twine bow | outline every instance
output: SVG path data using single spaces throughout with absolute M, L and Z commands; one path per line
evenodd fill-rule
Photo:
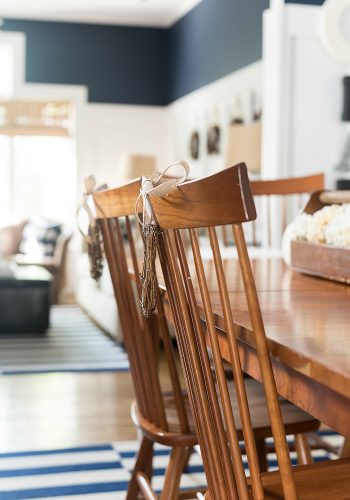
M 84 184 L 85 190 L 80 203 L 77 208 L 77 217 L 82 208 L 87 214 L 89 222 L 88 227 L 88 232 L 86 233 L 82 230 L 78 221 L 78 229 L 87 245 L 90 269 L 90 274 L 93 279 L 97 281 L 101 278 L 103 270 L 103 257 L 101 236 L 99 224 L 88 202 L 89 197 L 96 191 L 96 180 L 92 174 L 84 179 Z
M 169 193 L 187 178 L 189 171 L 189 167 L 186 161 L 179 161 L 166 168 L 162 173 L 147 177 L 142 177 L 142 185 L 135 206 L 135 214 L 142 228 L 142 233 L 144 241 L 144 258 L 142 272 L 140 273 L 141 291 L 140 305 L 142 314 L 148 318 L 154 311 L 156 307 L 156 289 L 157 285 L 155 265 L 157 247 L 158 245 L 158 238 L 161 231 L 154 219 L 151 206 L 149 200 L 149 195 L 160 197 L 164 196 Z M 183 168 L 184 174 L 180 177 L 163 180 L 167 171 L 175 166 L 179 166 Z M 143 202 L 142 220 L 140 219 L 138 208 L 141 198 Z

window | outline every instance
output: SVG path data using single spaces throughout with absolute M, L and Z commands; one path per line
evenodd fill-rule
M 38 216 L 43 217 L 72 226 L 75 212 L 76 194 L 76 168 L 75 141 L 73 137 L 74 109 L 69 101 L 19 100 L 14 98 L 16 91 L 15 80 L 18 69 L 17 65 L 23 57 L 19 49 L 18 34 L 5 35 L 0 34 L 0 202 L 0 227 L 19 220 Z
M 0 225 L 5 225 L 11 222 L 38 216 L 72 225 L 74 214 L 76 179 L 74 142 L 71 138 L 19 136 L 11 137 L 0 136 L 0 151 L 1 177 L 0 190 L 1 202 Z

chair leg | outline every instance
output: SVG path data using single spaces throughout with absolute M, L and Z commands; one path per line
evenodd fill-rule
M 267 472 L 268 467 L 267 454 L 267 449 L 266 444 L 264 439 L 257 439 L 256 442 L 256 447 L 258 458 L 259 465 L 261 473 L 262 472 Z
M 183 472 L 185 463 L 188 456 L 188 449 L 181 447 L 174 447 L 171 453 L 170 460 L 166 471 L 164 485 L 160 498 L 162 500 L 176 500 L 178 495 L 181 476 Z
M 339 455 L 339 449 L 336 447 L 327 442 L 320 436 L 315 432 L 312 432 L 308 433 L 308 441 L 312 449 L 316 448 L 317 449 L 324 449 L 330 453 L 331 453 L 335 455 Z
M 140 488 L 137 479 L 137 472 L 144 472 L 147 477 L 151 479 L 149 475 L 152 470 L 153 446 L 154 442 L 143 436 L 136 461 L 128 487 L 127 495 L 125 500 L 137 500 Z
M 152 448 L 152 452 L 146 466 L 145 467 L 144 471 L 143 471 L 145 476 L 151 481 L 153 476 L 153 450 Z
M 140 489 L 143 494 L 145 499 L 150 500 L 158 500 L 158 498 L 152 489 L 149 479 L 144 473 L 140 472 L 137 473 L 137 478 Z
M 190 459 L 192 454 L 194 451 L 193 447 L 189 447 L 186 452 L 184 464 L 184 471 L 188 465 Z
M 350 456 L 350 439 L 346 437 L 340 451 L 340 458 L 349 458 Z
M 295 437 L 295 448 L 297 453 L 298 461 L 299 465 L 312 464 L 313 462 L 310 446 L 307 439 L 307 434 L 296 434 Z

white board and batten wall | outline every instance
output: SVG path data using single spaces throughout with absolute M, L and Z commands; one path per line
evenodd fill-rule
M 262 72 L 262 63 L 259 61 L 234 72 L 175 101 L 167 107 L 167 118 L 169 123 L 168 132 L 170 136 L 168 141 L 170 159 L 185 159 L 191 164 L 191 176 L 200 176 L 215 172 L 225 167 L 225 159 L 227 143 L 228 126 L 237 109 L 237 97 L 240 102 L 243 121 L 249 123 L 252 119 L 252 98 L 254 94 L 257 107 L 261 104 Z M 207 134 L 208 128 L 213 125 L 219 125 L 221 136 L 220 140 L 219 153 L 208 155 L 207 150 Z M 190 138 L 193 131 L 199 131 L 199 156 L 198 161 L 190 157 Z
M 137 155 L 148 155 L 156 157 L 158 168 L 163 165 L 167 165 L 169 161 L 168 146 L 167 142 L 168 138 L 167 130 L 168 124 L 166 109 L 156 106 L 119 105 L 86 103 L 81 114 L 81 132 L 78 139 L 81 143 L 81 156 L 79 164 L 79 174 L 80 180 L 89 173 L 93 173 L 100 182 L 107 182 L 111 187 L 122 180 L 119 175 L 118 166 L 122 157 L 126 154 Z

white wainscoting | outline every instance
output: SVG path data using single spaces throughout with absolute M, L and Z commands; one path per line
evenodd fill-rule
M 169 135 L 167 131 L 168 125 L 167 108 L 148 106 L 93 104 L 89 103 L 84 106 L 81 115 L 81 130 L 79 136 L 82 146 L 82 156 L 79 171 L 80 178 L 90 172 L 95 174 L 101 182 L 106 182 L 112 185 L 119 181 L 118 162 L 121 156 L 126 153 L 130 154 L 151 155 L 156 157 L 158 170 L 166 167 L 169 161 L 169 147 L 167 142 Z
M 232 73 L 181 98 L 168 106 L 168 115 L 169 125 L 168 129 L 170 136 L 168 143 L 170 147 L 169 154 L 172 159 L 185 159 L 189 161 L 191 166 L 191 175 L 198 176 L 217 171 L 225 167 L 225 156 L 228 125 L 230 121 L 236 97 L 240 98 L 242 104 L 243 118 L 247 121 L 251 121 L 251 97 L 253 91 L 257 98 L 257 104 L 261 103 L 262 83 L 262 62 L 259 61 Z M 214 155 L 208 155 L 206 150 L 207 136 L 207 130 L 210 125 L 219 125 L 222 133 L 220 148 L 220 154 Z M 190 159 L 190 141 L 191 133 L 195 130 L 199 131 L 200 141 L 200 154 L 198 160 Z

